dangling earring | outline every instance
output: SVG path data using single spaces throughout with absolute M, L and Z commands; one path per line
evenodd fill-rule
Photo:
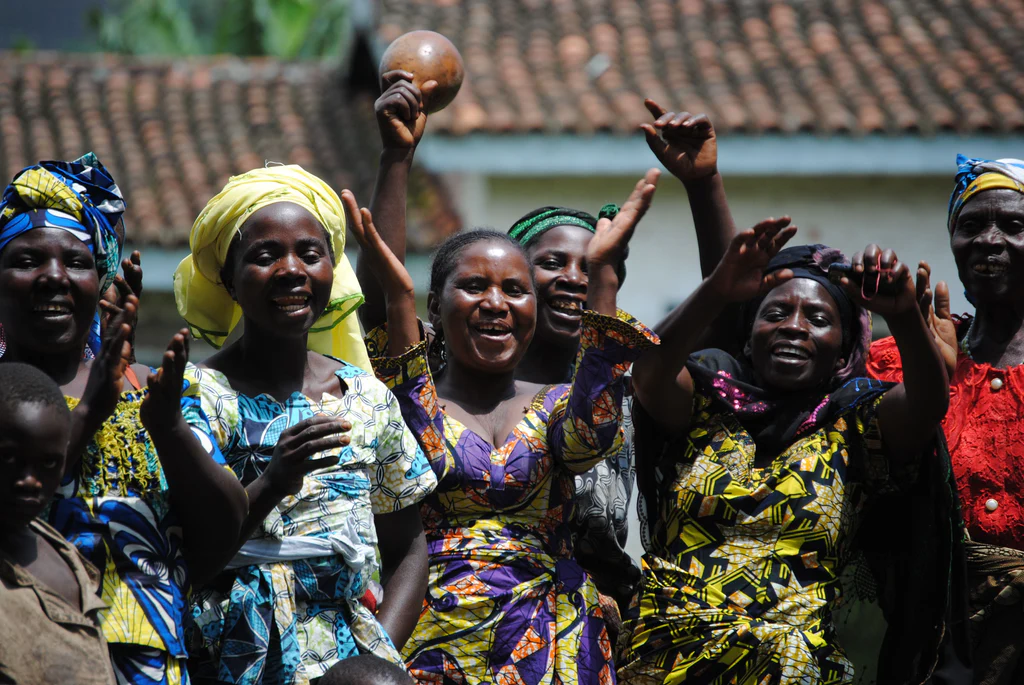
M 447 354 L 444 343 L 443 331 L 439 328 L 435 328 L 434 337 L 430 345 L 428 352 L 428 358 L 434 359 L 438 360 L 440 364 L 439 368 L 447 364 Z

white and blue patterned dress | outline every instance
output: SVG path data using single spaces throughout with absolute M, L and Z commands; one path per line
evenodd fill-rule
M 357 534 L 361 543 L 375 548 L 378 538 L 373 515 L 398 511 L 419 502 L 434 489 L 437 481 L 415 439 L 404 423 L 395 397 L 374 376 L 344 362 L 336 373 L 344 390 L 339 398 L 326 393 L 317 401 L 296 392 L 282 402 L 266 394 L 251 397 L 234 392 L 223 373 L 189 366 L 187 376 L 201 387 L 201 400 L 225 459 L 245 486 L 252 482 L 268 465 L 282 430 L 316 414 L 344 417 L 352 424 L 350 445 L 340 450 L 340 464 L 310 473 L 298 495 L 285 497 L 253 536 L 253 540 L 326 538 L 342 529 Z M 402 659 L 369 609 L 360 601 L 379 572 L 378 556 L 357 571 L 336 554 L 250 565 L 231 569 L 193 597 L 194 627 L 190 629 L 190 672 L 197 681 L 253 685 L 298 685 L 319 677 L 337 661 L 361 653 L 371 653 L 401 665 Z

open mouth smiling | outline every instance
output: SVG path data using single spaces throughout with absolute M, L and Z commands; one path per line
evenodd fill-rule
M 810 352 L 799 346 L 789 343 L 778 343 L 772 346 L 771 351 L 772 356 L 781 361 L 788 363 L 802 363 L 810 360 L 811 356 Z
M 276 307 L 288 314 L 292 314 L 300 312 L 308 308 L 311 296 L 304 294 L 281 296 L 272 298 L 272 301 Z

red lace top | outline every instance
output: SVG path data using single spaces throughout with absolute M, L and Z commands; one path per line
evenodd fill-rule
M 948 444 L 966 525 L 972 540 L 1024 550 L 1024 365 L 1001 369 L 972 361 L 966 354 L 960 352 L 951 384 L 950 406 L 943 425 Z M 890 337 L 876 341 L 871 345 L 868 367 L 868 375 L 885 381 L 902 382 L 902 365 L 895 341 Z

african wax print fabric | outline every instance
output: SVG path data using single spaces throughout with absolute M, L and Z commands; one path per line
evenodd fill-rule
M 183 626 L 190 580 L 183 552 L 182 530 L 170 504 L 170 493 L 156 450 L 138 414 L 147 389 L 124 392 L 111 417 L 103 424 L 88 447 L 77 470 L 67 474 L 48 511 L 48 522 L 70 541 L 102 573 L 101 596 L 108 608 L 99 612 L 100 623 L 119 682 L 139 685 L 188 683 Z M 198 387 L 187 383 L 182 398 L 182 415 L 214 462 L 225 463 L 210 433 L 210 425 L 197 400 Z M 68 397 L 68 406 L 74 408 L 79 400 Z
M 300 493 L 284 498 L 253 535 L 253 539 L 326 538 L 353 523 L 362 543 L 375 547 L 378 537 L 373 516 L 398 511 L 421 501 L 436 486 L 436 479 L 415 439 L 403 421 L 398 402 L 382 383 L 359 368 L 340 361 L 337 376 L 344 391 L 338 397 L 325 393 L 318 401 L 296 392 L 281 402 L 266 393 L 252 397 L 236 392 L 222 373 L 189 365 L 187 376 L 201 388 L 202 406 L 210 416 L 213 433 L 228 463 L 244 486 L 250 484 L 268 467 L 280 434 L 290 426 L 315 415 L 339 416 L 351 422 L 351 444 L 329 453 L 340 455 L 339 464 L 308 473 Z M 192 610 L 195 626 L 190 629 L 191 672 L 196 681 L 252 685 L 300 685 L 322 676 L 336 661 L 365 652 L 401 664 L 401 657 L 376 619 L 360 601 L 380 570 L 376 556 L 357 571 L 338 554 L 273 563 L 249 564 L 225 572 L 207 587 L 194 593 Z
M 0 196 L 0 250 L 19 235 L 36 228 L 56 228 L 69 232 L 88 246 L 94 256 L 100 280 L 100 292 L 105 291 L 113 282 L 120 262 L 123 238 L 116 229 L 126 208 L 121 192 L 109 173 L 92 152 L 74 161 L 43 161 L 18 173 Z M 100 319 L 97 311 L 87 340 L 86 357 L 90 358 L 98 352 L 100 343 Z M 0 345 L 0 357 L 5 351 L 5 346 Z
M 575 475 L 575 512 L 573 522 L 576 559 L 591 576 L 600 591 L 614 599 L 623 609 L 628 605 L 642 577 L 640 566 L 626 550 L 628 535 L 629 509 L 635 476 L 635 455 L 630 404 L 632 392 L 628 375 L 625 382 L 625 395 L 622 407 L 623 415 L 622 429 L 624 445 L 619 452 L 601 461 L 584 473 Z
M 602 685 L 615 682 L 612 652 L 596 587 L 573 557 L 571 526 L 574 488 L 573 476 L 621 449 L 621 411 L 624 373 L 641 350 L 657 342 L 655 334 L 623 312 L 616 318 L 584 312 L 579 355 L 572 383 L 546 387 L 540 391 L 503 444 L 493 445 L 446 413 L 438 398 L 423 342 L 398 358 L 379 357 L 374 351 L 388 349 L 383 329 L 372 331 L 367 342 L 378 376 L 397 394 L 405 419 L 420 441 L 439 480 L 438 488 L 421 506 L 429 552 L 428 591 L 419 623 L 404 650 L 411 675 L 421 683 L 552 683 Z
M 841 596 L 839 577 L 847 561 L 863 508 L 871 497 L 890 489 L 909 474 L 891 474 L 878 431 L 877 410 L 887 385 L 865 379 L 853 379 L 834 393 L 843 401 L 827 401 L 794 434 L 794 442 L 761 467 L 755 464 L 756 443 L 713 382 L 702 383 L 696 375 L 693 417 L 688 434 L 676 446 L 677 456 L 663 466 L 664 476 L 645 500 L 655 505 L 639 603 L 625 623 L 619 662 L 619 680 L 631 683 L 703 684 L 748 683 L 852 683 L 854 672 L 836 637 L 831 615 Z

